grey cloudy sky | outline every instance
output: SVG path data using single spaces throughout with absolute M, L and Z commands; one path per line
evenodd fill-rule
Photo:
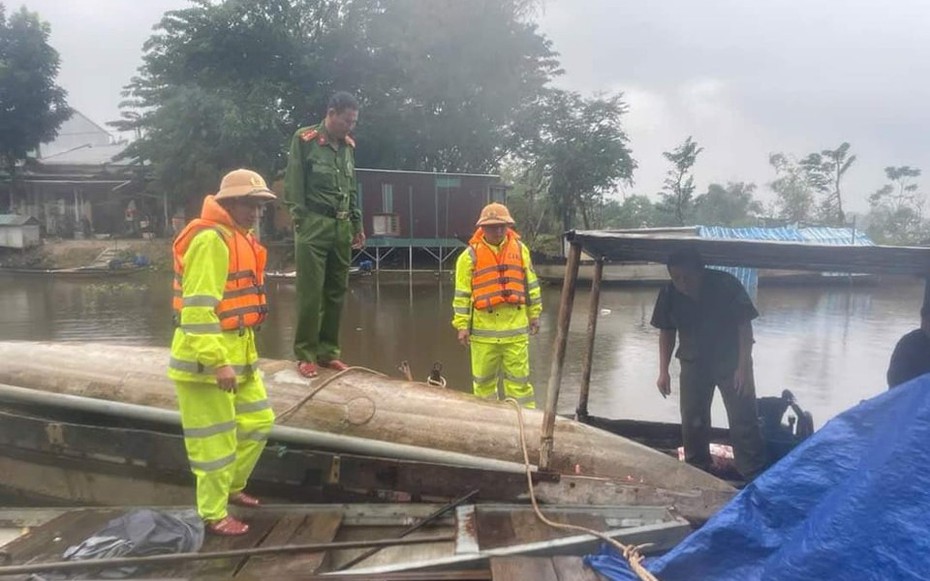
M 753 181 L 761 186 L 763 199 L 771 199 L 764 185 L 774 177 L 767 161 L 769 152 L 782 151 L 801 155 L 849 141 L 860 159 L 847 176 L 846 188 L 852 210 L 866 210 L 866 197 L 883 183 L 882 168 L 888 165 L 913 165 L 930 172 L 930 156 L 923 142 L 930 131 L 930 78 L 928 72 L 930 1 L 904 0 L 881 4 L 872 0 L 668 0 L 651 2 L 620 0 L 548 0 L 539 18 L 541 29 L 552 39 L 566 73 L 557 84 L 586 93 L 624 91 L 631 109 L 625 122 L 639 167 L 633 192 L 652 194 L 660 189 L 666 163 L 661 154 L 691 135 L 705 148 L 694 171 L 700 189 L 712 181 Z M 24 0 L 26 7 L 39 12 L 52 26 L 52 43 L 62 55 L 60 82 L 68 91 L 71 104 L 101 124 L 118 116 L 119 92 L 140 64 L 141 46 L 164 11 L 187 6 L 186 0 Z M 5 0 L 9 11 L 21 3 Z

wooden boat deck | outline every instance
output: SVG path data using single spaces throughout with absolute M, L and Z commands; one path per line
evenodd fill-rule
M 388 546 L 335 576 L 330 575 L 369 549 L 338 549 L 313 553 L 242 556 L 151 566 L 141 570 L 131 578 L 148 579 L 210 578 L 243 580 L 276 579 L 523 579 L 590 581 L 600 579 L 583 565 L 580 556 L 596 550 L 598 542 L 590 537 L 578 541 L 575 533 L 555 530 L 540 522 L 526 505 L 463 505 L 407 536 L 444 539 L 415 545 Z M 252 526 L 248 534 L 240 537 L 206 536 L 200 553 L 335 542 L 396 539 L 405 528 L 436 510 L 436 505 L 332 505 L 275 505 L 256 510 L 239 511 Z M 0 509 L 0 528 L 21 528 L 28 531 L 0 548 L 0 566 L 59 562 L 65 550 L 86 540 L 127 508 L 84 508 L 80 509 Z M 659 508 L 605 507 L 553 507 L 546 511 L 551 518 L 600 530 L 612 530 L 617 538 L 630 543 L 652 542 L 658 551 L 671 547 L 687 533 L 687 525 Z M 1 580 L 25 580 L 29 577 L 6 575 Z M 99 571 L 89 570 L 91 577 Z M 630 532 L 619 533 L 620 527 Z
M 342 510 L 309 514 L 280 511 L 255 511 L 249 518 L 251 529 L 247 535 L 235 537 L 206 536 L 201 552 L 210 552 L 285 545 L 330 542 L 335 537 L 343 518 Z M 37 527 L 3 547 L 3 554 L 8 563 L 17 564 L 35 563 L 61 560 L 61 555 L 68 547 L 80 543 L 122 512 L 118 509 L 83 509 L 65 512 Z M 278 579 L 315 572 L 323 563 L 327 553 L 263 556 L 199 561 L 149 569 L 135 578 L 177 578 L 210 577 L 233 579 Z
M 492 581 L 601 581 L 605 579 L 593 570 L 584 565 L 582 558 L 573 556 L 533 557 L 514 556 L 510 557 L 492 558 L 490 565 Z

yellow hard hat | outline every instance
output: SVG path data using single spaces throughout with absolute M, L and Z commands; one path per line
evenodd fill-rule
M 269 190 L 265 181 L 258 173 L 247 169 L 237 169 L 226 174 L 221 181 L 219 192 L 215 195 L 216 201 L 237 198 L 250 198 L 262 201 L 268 201 L 276 199 L 275 194 Z
M 507 207 L 499 203 L 490 203 L 484 207 L 475 226 L 506 225 L 511 226 L 515 224 Z

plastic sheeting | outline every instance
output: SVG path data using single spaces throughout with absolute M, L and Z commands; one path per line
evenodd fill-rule
M 750 240 L 785 241 L 826 245 L 857 246 L 874 246 L 873 242 L 864 232 L 851 228 L 823 227 L 808 227 L 802 228 L 789 226 L 772 228 L 754 227 L 735 228 L 716 226 L 698 226 L 698 236 L 702 238 Z M 726 267 L 712 266 L 710 267 L 730 273 L 742 283 L 751 297 L 755 298 L 758 286 L 758 270 L 750 267 Z M 847 276 L 844 272 L 833 275 Z M 823 273 L 829 276 L 831 273 Z
M 647 568 L 662 581 L 716 581 L 850 579 L 930 579 L 930 373 L 866 401 L 836 417 L 741 492 L 701 528 L 664 556 L 647 560 Z M 614 580 L 636 580 L 623 559 L 608 548 L 585 560 L 607 578 Z
M 154 555 L 196 552 L 201 548 L 204 538 L 204 525 L 194 509 L 177 512 L 162 512 L 149 509 L 136 509 L 109 521 L 105 527 L 77 545 L 69 547 L 63 555 L 65 560 L 102 560 L 126 557 L 141 557 Z M 37 580 L 84 579 L 88 578 L 103 579 L 119 579 L 135 576 L 140 568 L 133 566 L 104 569 L 91 573 L 33 575 L 30 579 Z

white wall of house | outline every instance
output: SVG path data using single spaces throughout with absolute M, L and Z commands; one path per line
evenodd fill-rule
M 34 246 L 40 244 L 39 225 L 24 225 L 22 226 L 0 226 L 0 247 L 13 248 L 24 248 Z

